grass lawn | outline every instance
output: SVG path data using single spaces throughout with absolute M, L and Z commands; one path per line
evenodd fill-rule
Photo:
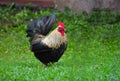
M 6 24 L 1 26 L 0 31 L 0 81 L 120 81 L 120 21 L 116 22 L 118 14 L 117 14 L 113 12 L 109 13 L 108 11 L 101 11 L 100 15 L 96 12 L 94 12 L 91 16 L 87 16 L 85 13 L 77 14 L 73 14 L 72 12 L 68 11 L 67 11 L 63 13 L 56 11 L 57 20 L 62 20 L 65 24 L 66 30 L 67 28 L 68 42 L 68 47 L 64 54 L 59 61 L 52 66 L 51 66 L 44 68 L 42 64 L 35 58 L 33 54 L 29 49 L 29 43 L 25 31 L 27 27 L 27 24 L 23 23 L 24 20 L 28 20 L 31 18 L 36 18 L 46 14 L 50 14 L 49 9 L 48 11 L 32 12 L 28 11 L 30 10 L 22 10 L 15 13 L 14 14 L 16 15 L 10 15 L 4 12 L 9 12 L 14 13 L 7 8 L 6 11 L 1 8 L 0 9 L 1 12 L 6 14 L 2 14 L 3 19 L 7 19 L 7 21 L 12 21 L 19 26 L 16 28 L 7 26 Z M 108 23 L 111 22 L 115 22 L 111 24 Z M 28 16 L 31 15 L 33 16 Z

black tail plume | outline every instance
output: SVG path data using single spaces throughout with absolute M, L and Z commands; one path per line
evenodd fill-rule
M 49 33 L 49 32 L 51 29 L 55 21 L 55 15 L 53 11 L 51 15 L 52 16 L 44 16 L 38 19 L 35 19 L 30 22 L 26 31 L 27 33 L 27 37 L 29 37 L 33 38 L 36 34 L 40 34 L 45 35 L 48 33 Z

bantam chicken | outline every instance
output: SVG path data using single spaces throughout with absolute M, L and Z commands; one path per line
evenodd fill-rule
M 52 28 L 55 21 L 55 15 L 53 12 L 51 16 L 45 16 L 39 19 L 32 20 L 28 26 L 27 30 L 26 33 L 27 31 L 27 36 L 31 38 L 30 39 L 29 41 L 31 46 L 31 50 L 34 54 L 37 59 L 41 61 L 44 65 L 48 65 L 49 63 L 53 63 L 58 61 L 63 54 L 67 47 L 67 40 L 65 32 L 64 24 L 60 21 L 58 21 L 58 25 L 57 28 L 50 32 L 51 28 Z

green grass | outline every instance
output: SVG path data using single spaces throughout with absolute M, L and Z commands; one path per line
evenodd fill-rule
M 12 13 L 14 12 L 7 9 L 6 8 L 7 14 L 4 9 L 3 11 L 5 14 L 2 14 L 4 20 L 6 17 L 8 21 L 12 21 L 12 17 L 15 19 L 19 19 L 17 20 L 21 22 L 14 23 L 19 25 L 19 27 L 15 28 L 14 27 L 2 26 L 0 29 L 0 81 L 119 81 L 120 79 L 120 23 L 119 21 L 111 24 L 107 23 L 107 16 L 109 20 L 110 21 L 115 20 L 118 14 L 116 12 L 116 15 L 112 12 L 110 16 L 108 15 L 109 11 L 105 11 L 104 10 L 105 14 L 101 12 L 100 18 L 101 18 L 100 20 L 96 18 L 98 14 L 94 13 L 90 16 L 84 13 L 78 14 L 74 14 L 70 11 L 67 11 L 63 13 L 56 11 L 57 20 L 62 20 L 65 24 L 67 30 L 68 40 L 68 47 L 61 59 L 56 63 L 52 66 L 51 66 L 44 68 L 42 64 L 35 58 L 33 54 L 29 49 L 29 44 L 28 39 L 25 32 L 27 25 L 22 23 L 23 22 L 20 18 L 26 14 L 26 17 L 23 18 L 23 20 L 27 20 L 31 18 L 34 18 L 42 16 L 40 15 L 50 14 L 49 10 L 45 11 L 36 12 L 35 16 L 32 11 L 26 10 L 27 9 L 18 11 L 13 15 L 9 18 L 7 13 Z M 111 17 L 112 13 L 116 17 Z M 15 15 L 19 14 L 20 14 L 19 17 Z M 103 18 L 104 21 L 102 21 L 102 18 Z M 104 19 L 106 16 L 105 21 Z M 2 10 L 1 7 L 0 10 Z M 28 16 L 31 15 L 33 16 Z

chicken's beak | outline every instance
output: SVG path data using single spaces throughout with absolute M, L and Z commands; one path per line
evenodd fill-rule
M 67 33 L 67 31 L 68 30 L 64 29 L 65 33 Z

